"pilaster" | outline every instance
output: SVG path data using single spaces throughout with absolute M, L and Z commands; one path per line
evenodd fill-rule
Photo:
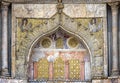
M 119 3 L 120 2 L 116 2 L 112 3 L 109 3 L 110 7 L 111 5 L 112 15 L 112 76 L 116 76 L 119 75 L 119 71 L 118 62 L 118 21 L 117 23 L 118 17 L 118 9 L 119 5 L 118 7 Z
M 3 2 L 1 3 L 2 15 L 2 75 L 4 76 L 8 76 L 9 75 L 8 72 L 8 40 L 7 37 L 8 39 L 7 33 L 8 35 L 8 25 L 7 27 L 8 23 L 7 20 L 8 22 L 8 9 L 9 3 Z

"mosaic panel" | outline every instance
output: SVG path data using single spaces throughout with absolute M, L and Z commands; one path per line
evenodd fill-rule
M 80 79 L 80 64 L 79 60 L 75 59 L 71 59 L 69 62 L 69 78 L 72 79 Z
M 37 64 L 38 68 L 37 71 L 38 69 L 38 77 L 36 78 L 41 79 L 48 79 L 49 75 L 49 68 L 48 70 L 49 66 L 47 59 L 43 58 L 42 60 L 41 58 Z
M 46 57 L 46 53 L 44 53 L 45 50 L 49 52 L 50 51 L 54 53 L 52 50 L 54 50 L 58 51 L 58 54 L 49 54 L 47 57 L 48 62 L 54 62 L 56 58 L 56 56 L 58 56 L 60 51 L 64 51 L 63 55 L 67 57 L 62 59 L 69 59 L 69 61 L 72 57 L 71 53 L 65 54 L 64 50 L 65 51 L 68 52 L 67 50 L 72 51 L 70 50 L 75 49 L 74 56 L 75 54 L 75 52 L 79 50 L 84 50 L 85 48 L 85 44 L 84 46 L 83 42 L 79 41 L 79 38 L 76 37 L 69 33 L 70 32 L 74 32 L 74 34 L 79 34 L 77 35 L 82 37 L 80 38 L 84 38 L 85 41 L 89 47 L 92 55 L 91 57 L 93 62 L 90 64 L 95 64 L 90 67 L 94 69 L 92 71 L 95 77 L 96 76 L 102 76 L 103 74 L 103 64 L 100 64 L 104 62 L 99 61 L 97 62 L 101 65 L 97 66 L 95 63 L 95 57 L 101 56 L 102 58 L 103 56 L 104 51 L 103 30 L 103 19 L 101 18 L 71 18 L 62 13 L 63 17 L 61 18 L 62 20 L 61 26 L 63 25 L 64 27 L 60 27 L 54 32 L 53 32 L 49 35 L 45 35 L 45 37 L 42 37 L 38 40 L 36 41 L 39 42 L 35 45 L 34 46 L 35 49 L 41 49 L 39 53 L 42 53 L 42 56 L 39 56 L 37 53 L 31 58 L 35 60 L 33 61 L 37 61 L 41 58 L 42 58 Z M 54 29 L 53 27 L 57 26 L 59 22 L 57 21 L 58 17 L 58 14 L 56 14 L 56 15 L 49 19 L 39 19 L 21 18 L 17 18 L 17 22 L 16 43 L 16 49 L 17 55 L 16 53 L 16 57 L 20 62 L 19 56 L 27 56 L 29 49 L 31 45 L 40 35 L 45 34 L 46 34 L 47 31 Z M 98 74 L 94 71 L 101 66 L 101 72 L 100 70 Z M 18 68 L 15 70 L 17 71 L 19 70 L 19 66 L 20 65 L 16 64 Z M 46 43 L 45 44 L 46 38 L 49 43 Z M 15 73 L 19 73 L 21 72 L 17 72 Z M 74 43 L 72 42 L 77 41 Z M 82 64 L 83 66 L 85 65 L 83 64 Z M 67 33 L 65 32 L 68 31 Z M 45 40 L 43 40 L 44 38 Z M 74 57 L 76 57 L 75 55 Z
M 55 69 L 53 70 L 54 72 L 53 76 L 55 80 L 56 79 L 64 79 L 65 77 L 64 73 L 65 75 L 64 67 L 65 66 L 64 62 L 61 57 L 59 57 L 55 60 L 53 68 Z

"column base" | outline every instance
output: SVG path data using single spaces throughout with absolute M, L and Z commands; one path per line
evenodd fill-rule
M 119 71 L 117 70 L 112 70 L 112 72 L 111 76 L 119 76 Z
M 11 75 L 8 73 L 8 69 L 2 69 L 2 76 L 9 77 Z

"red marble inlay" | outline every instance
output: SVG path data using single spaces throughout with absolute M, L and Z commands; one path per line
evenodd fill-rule
M 53 78 L 53 63 L 49 63 L 49 79 L 52 80 Z
M 37 62 L 34 62 L 34 79 L 37 79 L 37 75 L 38 71 L 37 68 L 38 70 L 37 66 Z

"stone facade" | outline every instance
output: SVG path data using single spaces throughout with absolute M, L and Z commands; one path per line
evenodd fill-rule
M 58 2 L 54 1 L 53 3 L 49 4 L 48 5 L 49 1 L 45 1 L 43 2 L 48 4 L 43 4 L 41 0 L 40 4 L 35 4 L 30 3 L 31 1 L 28 1 L 30 4 L 22 4 L 22 0 L 20 3 L 18 0 L 17 5 L 15 0 L 13 0 L 11 11 L 12 11 L 12 26 L 11 31 L 12 29 L 11 42 L 12 42 L 11 47 L 11 65 L 12 63 L 11 70 L 11 77 L 16 78 L 14 79 L 0 79 L 0 82 L 13 83 L 13 82 L 18 83 L 26 83 L 28 79 L 30 83 L 34 83 L 36 81 L 40 81 L 33 78 L 32 80 L 29 80 L 29 76 L 30 71 L 29 70 L 31 58 L 33 53 L 33 49 L 40 39 L 45 36 L 53 33 L 57 31 L 55 30 L 61 29 L 67 33 L 75 36 L 82 41 L 85 46 L 90 57 L 91 80 L 82 80 L 84 82 L 81 82 L 81 80 L 77 80 L 76 81 L 81 83 L 119 83 L 119 78 L 118 57 L 118 32 L 117 34 L 118 26 L 117 27 L 118 6 L 119 2 L 111 3 L 108 4 L 111 6 L 112 12 L 112 36 L 113 40 L 112 48 L 113 46 L 112 57 L 112 74 L 109 78 L 108 73 L 108 52 L 107 27 L 107 9 L 105 1 L 101 2 L 98 0 L 96 2 L 100 4 L 93 4 L 92 1 L 89 4 L 85 1 L 78 2 L 80 1 L 73 2 L 73 0 L 68 1 L 66 0 L 58 0 Z M 2 68 L 2 72 L 1 76 L 6 77 L 10 75 L 8 71 L 9 71 L 7 59 L 8 59 L 8 55 L 7 36 L 8 38 L 7 31 L 7 27 L 9 26 L 7 23 L 7 19 L 8 9 L 9 3 L 3 2 L 1 4 L 2 14 L 1 12 L 2 18 Z M 51 79 L 50 83 L 54 81 L 59 81 L 57 80 Z M 77 4 L 79 3 L 87 3 L 85 4 Z M 71 81 L 69 80 L 64 80 L 69 82 Z M 49 83 L 50 80 L 48 78 L 48 83 Z M 9 2 L 11 1 L 7 0 L 5 1 Z

